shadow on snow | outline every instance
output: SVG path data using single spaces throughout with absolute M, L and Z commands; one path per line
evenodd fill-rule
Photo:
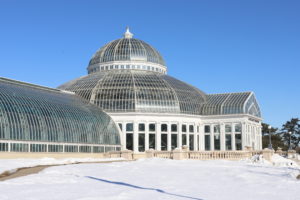
M 112 184 L 124 186 L 133 188 L 138 189 L 147 190 L 151 190 L 161 193 L 174 196 L 179 197 L 185 198 L 188 199 L 199 200 L 203 200 L 198 198 L 182 195 L 166 192 L 163 190 L 154 188 L 150 188 L 142 187 L 126 183 L 123 182 L 111 181 L 103 179 L 90 176 L 86 176 L 87 178 L 103 182 Z

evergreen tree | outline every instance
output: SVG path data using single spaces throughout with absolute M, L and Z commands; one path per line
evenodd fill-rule
M 285 147 L 281 137 L 277 132 L 278 128 L 271 127 L 273 128 L 269 129 L 269 124 L 265 123 L 262 123 L 262 147 L 264 148 L 268 148 L 269 144 L 269 133 L 271 133 L 271 140 L 273 149 L 277 150 L 278 146 L 279 147 L 283 149 L 286 149 L 286 147 Z
M 286 145 L 289 145 L 291 143 L 292 148 L 294 149 L 299 146 L 300 142 L 300 122 L 299 118 L 292 118 L 291 120 L 286 122 L 283 126 L 281 130 L 281 135 Z M 288 133 L 291 132 L 291 135 Z M 291 138 L 291 141 L 290 140 Z
M 269 124 L 265 123 L 260 124 L 262 125 L 262 135 L 264 136 L 265 135 L 269 135 L 269 131 L 270 131 L 268 127 L 269 127 Z M 277 132 L 278 128 L 276 128 L 272 127 L 271 130 L 271 134 L 275 134 L 273 133 Z
M 284 149 L 284 151 L 288 149 L 288 146 L 285 145 L 283 141 L 281 136 L 279 134 L 275 134 L 271 136 L 271 140 L 273 149 L 276 150 L 278 149 L 278 147 L 282 148 L 283 151 Z M 262 138 L 262 145 L 263 149 L 266 148 L 268 148 L 269 144 L 269 137 L 268 135 L 264 135 Z

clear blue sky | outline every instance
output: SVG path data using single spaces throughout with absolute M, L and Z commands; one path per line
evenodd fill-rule
M 149 43 L 159 50 L 165 59 L 169 70 L 170 75 L 187 82 L 197 87 L 207 93 L 215 93 L 249 91 L 255 91 L 262 110 L 264 121 L 278 127 L 292 117 L 300 117 L 300 88 L 299 84 L 300 66 L 300 1 L 282 0 L 238 0 L 234 1 L 226 0 L 215 1 L 211 0 L 132 0 L 118 1 L 67 0 L 32 1 L 0 0 L 0 76 L 52 87 L 56 87 L 61 84 L 75 78 L 86 74 L 86 68 L 89 60 L 96 50 L 108 42 L 121 37 L 127 25 L 131 27 L 135 37 Z

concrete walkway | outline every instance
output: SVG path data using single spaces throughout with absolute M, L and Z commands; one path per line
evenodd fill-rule
M 129 161 L 127 160 L 112 160 L 110 161 L 105 161 L 87 162 L 78 162 L 69 164 L 49 165 L 42 165 L 31 167 L 27 167 L 19 168 L 14 172 L 13 173 L 5 172 L 1 174 L 0 175 L 0 181 L 3 181 L 11 179 L 20 177 L 29 175 L 38 173 L 43 170 L 49 167 L 58 166 L 68 165 L 77 164 L 87 164 L 104 163 L 122 162 Z

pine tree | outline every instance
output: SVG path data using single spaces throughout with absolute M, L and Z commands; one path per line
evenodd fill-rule
M 284 144 L 282 140 L 281 135 L 278 134 L 278 128 L 271 127 L 273 128 L 269 129 L 269 124 L 265 123 L 262 123 L 262 147 L 264 148 L 268 148 L 269 144 L 269 133 L 271 133 L 271 139 L 272 145 L 274 150 L 278 149 L 278 147 L 282 148 L 284 150 L 288 148 L 284 145 Z
M 260 124 L 262 125 L 262 135 L 264 136 L 265 135 L 269 135 L 269 133 L 271 130 L 271 134 L 274 134 L 278 129 L 279 128 L 274 128 L 273 126 L 270 131 L 269 129 L 268 126 L 269 128 L 269 124 L 265 123 Z
M 299 146 L 300 142 L 300 122 L 299 118 L 292 118 L 291 120 L 286 122 L 283 126 L 281 130 L 281 135 L 286 145 L 289 145 L 291 142 L 291 147 L 294 149 Z M 291 131 L 291 135 L 289 134 Z

